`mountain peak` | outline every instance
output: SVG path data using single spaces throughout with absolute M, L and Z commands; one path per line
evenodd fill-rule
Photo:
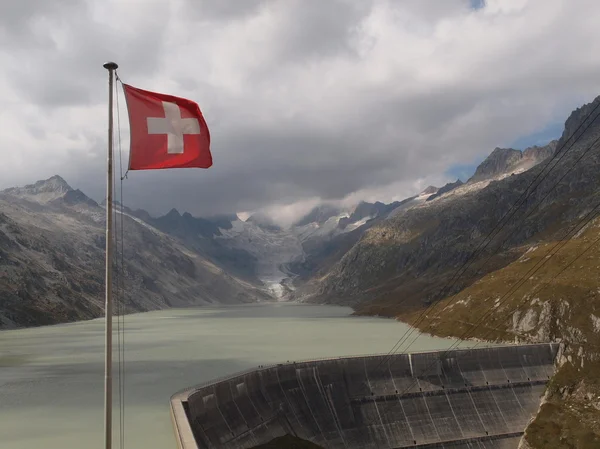
M 438 188 L 434 186 L 430 185 L 419 194 L 422 195 L 426 195 L 435 194 L 438 190 Z
M 533 159 L 539 162 L 552 155 L 556 150 L 558 144 L 558 140 L 552 140 L 547 144 L 543 146 L 539 146 L 535 145 L 524 150 L 523 153 L 523 159 Z
M 595 120 L 592 113 L 600 102 L 600 95 L 591 102 L 583 105 L 577 109 L 573 110 L 565 122 L 564 130 L 560 140 L 564 143 L 576 133 L 575 139 L 579 137 L 583 133 L 587 126 L 580 126 L 584 124 L 591 125 L 591 122 Z
M 65 179 L 60 176 L 61 175 L 56 174 L 47 179 L 45 182 L 54 183 L 58 183 L 63 185 L 68 186 L 68 184 L 65 180 Z
M 522 151 L 510 148 L 502 148 L 496 147 L 490 154 L 477 168 L 473 176 L 466 182 L 470 183 L 493 179 L 503 175 L 518 173 L 528 170 L 553 154 L 556 148 L 558 141 L 554 140 L 543 146 L 536 146 L 530 147 Z
M 179 212 L 176 208 L 172 208 L 165 216 L 165 217 L 174 218 L 181 218 L 181 214 Z
M 339 209 L 331 205 L 326 204 L 322 204 L 315 207 L 306 215 L 294 224 L 293 226 L 298 226 L 296 227 L 307 225 L 311 223 L 316 223 L 321 224 L 325 223 L 328 219 L 337 215 L 341 212 Z
M 520 162 L 523 157 L 523 153 L 519 150 L 508 148 L 502 148 L 496 147 L 477 168 L 473 176 L 467 182 L 476 182 L 486 180 L 497 176 L 503 174 L 508 170 L 516 166 Z
M 55 175 L 45 180 L 40 180 L 33 184 L 25 186 L 24 189 L 35 190 L 38 192 L 48 192 L 65 193 L 73 189 L 60 175 Z
M 42 203 L 46 203 L 57 199 L 63 196 L 67 193 L 73 190 L 69 184 L 64 179 L 58 175 L 55 175 L 45 180 L 40 180 L 32 184 L 26 185 L 22 187 L 15 187 L 4 190 L 3 193 L 16 197 Z
M 437 192 L 429 196 L 426 201 L 430 201 L 444 194 L 445 193 L 449 192 L 464 184 L 458 177 L 457 180 L 453 183 L 448 183 L 439 189 L 438 188 Z

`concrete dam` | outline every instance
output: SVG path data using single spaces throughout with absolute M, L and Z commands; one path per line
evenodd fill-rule
M 546 384 L 554 372 L 554 362 L 559 344 L 532 344 L 461 350 L 361 357 L 347 357 L 264 366 L 177 393 L 171 399 L 171 413 L 179 449 L 236 449 L 251 448 L 288 434 L 310 441 L 326 449 L 388 448 L 516 449 L 526 426 L 538 409 Z

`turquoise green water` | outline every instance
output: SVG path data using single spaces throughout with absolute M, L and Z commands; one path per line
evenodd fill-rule
M 388 352 L 407 327 L 395 320 L 350 316 L 351 309 L 344 307 L 278 303 L 270 304 L 169 310 L 126 316 L 125 352 L 126 362 L 125 389 L 125 448 L 175 448 L 168 406 L 169 397 L 178 390 L 224 375 L 258 365 L 304 359 Z M 103 448 L 104 319 L 39 328 L 0 332 L 0 449 L 61 448 Z M 455 341 L 421 336 L 410 351 L 447 348 Z M 119 447 L 119 414 L 118 379 L 115 374 L 114 447 Z

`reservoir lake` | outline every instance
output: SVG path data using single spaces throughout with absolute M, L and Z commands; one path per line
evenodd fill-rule
M 352 310 L 346 307 L 280 302 L 247 305 L 164 310 L 125 316 L 125 342 L 124 413 L 124 441 L 127 448 L 163 449 L 176 447 L 169 411 L 169 397 L 177 391 L 212 379 L 264 364 L 319 358 L 389 352 L 409 326 L 391 319 L 351 316 Z M 28 449 L 103 448 L 104 322 L 103 318 L 89 321 L 25 329 L 0 331 L 0 448 L 5 449 Z M 114 449 L 119 447 L 121 422 L 118 373 L 117 322 L 115 317 L 114 324 Z M 410 352 L 448 348 L 456 341 L 421 335 L 410 348 Z M 463 342 L 460 347 L 472 347 L 476 342 Z

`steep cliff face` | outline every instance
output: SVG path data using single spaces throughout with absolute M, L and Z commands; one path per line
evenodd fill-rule
M 586 117 L 581 111 L 575 111 L 567 121 L 564 133 L 559 142 L 553 142 L 546 147 L 529 149 L 521 154 L 538 163 L 534 167 L 513 176 L 514 160 L 519 159 L 517 153 L 497 151 L 477 169 L 480 177 L 485 177 L 494 172 L 495 178 L 478 181 L 474 179 L 432 199 L 397 213 L 368 229 L 355 246 L 319 280 L 318 290 L 311 300 L 354 305 L 360 313 L 373 313 L 393 316 L 404 310 L 415 308 L 440 299 L 440 290 L 487 236 L 506 215 L 512 214 L 508 224 L 483 251 L 472 266 L 446 294 L 456 293 L 487 273 L 502 267 L 517 259 L 521 253 L 520 245 L 526 242 L 549 237 L 586 211 L 595 201 L 600 166 L 598 149 L 587 150 L 600 133 L 600 126 L 595 122 L 578 140 L 572 148 L 569 132 L 581 124 L 573 117 Z M 553 154 L 557 146 L 568 151 L 550 176 L 544 177 L 546 164 L 540 164 L 544 155 Z M 536 179 L 543 181 L 515 212 L 511 208 Z M 600 100 L 596 99 L 594 103 L 581 109 L 590 111 Z M 497 171 L 502 167 L 508 168 L 508 172 Z M 585 160 L 577 161 L 585 152 Z M 489 160 L 505 162 L 491 164 Z
M 504 173 L 512 167 L 516 166 L 521 160 L 523 156 L 522 152 L 518 150 L 512 149 L 495 148 L 491 154 L 478 166 L 474 174 L 470 179 L 472 181 L 478 181 L 492 178 L 500 174 Z
M 0 327 L 30 326 L 93 318 L 104 315 L 104 275 L 105 209 L 79 191 L 73 189 L 59 176 L 24 187 L 9 189 L 0 193 Z M 181 242 L 134 217 L 128 215 L 123 218 L 124 251 L 123 255 L 124 267 L 115 270 L 114 284 L 127 312 L 152 310 L 166 307 L 220 303 L 236 303 L 268 299 L 268 295 L 248 283 L 228 274 L 200 253 L 185 247 Z

